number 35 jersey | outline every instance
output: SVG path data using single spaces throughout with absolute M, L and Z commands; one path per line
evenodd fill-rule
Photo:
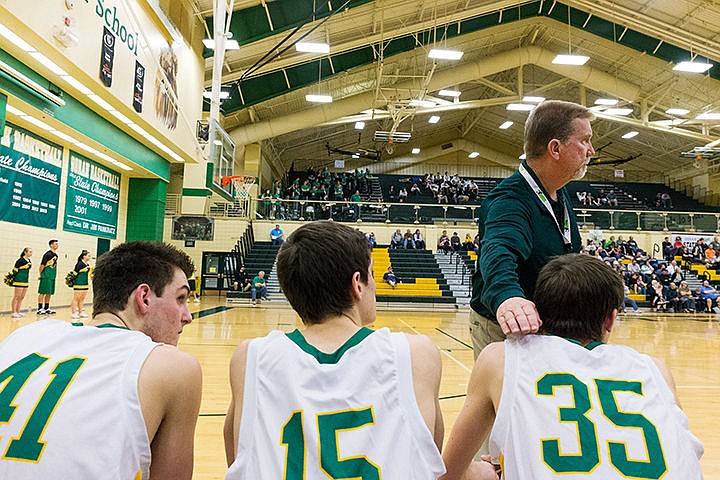
M 148 354 L 157 345 L 144 334 L 117 327 L 76 326 L 62 321 L 45 319 L 16 330 L 0 344 L 0 475 L 1 479 L 46 480 L 50 479 L 97 480 L 135 480 L 148 478 L 151 455 L 147 432 L 138 398 L 138 374 Z
M 289 334 L 276 331 L 263 338 L 253 340 L 248 349 L 237 457 L 227 473 L 226 480 L 296 480 L 335 479 L 378 480 L 382 479 L 435 480 L 445 471 L 439 452 L 417 406 L 413 387 L 410 349 L 405 334 L 391 333 L 385 327 L 374 332 L 364 327 L 333 354 L 324 354 L 308 344 L 297 330 Z
M 676 403 L 672 392 L 652 359 L 628 347 L 594 342 L 585 347 L 574 341 L 552 336 L 530 335 L 505 341 L 505 367 L 502 394 L 495 421 L 490 437 L 490 452 L 494 459 L 499 459 L 506 479 L 627 479 L 702 480 L 699 460 L 703 452 L 702 444 L 689 431 L 687 418 Z

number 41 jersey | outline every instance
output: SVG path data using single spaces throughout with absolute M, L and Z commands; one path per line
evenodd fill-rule
M 413 386 L 410 350 L 405 334 L 391 333 L 385 327 L 374 332 L 364 327 L 333 354 L 325 354 L 308 344 L 297 330 L 289 334 L 276 331 L 263 338 L 253 340 L 248 349 L 237 457 L 226 475 L 226 480 L 319 480 L 323 479 L 388 480 L 436 480 L 445 470 L 441 457 L 416 403 Z
M 687 418 L 676 403 L 672 392 L 652 359 L 626 346 L 591 343 L 586 347 L 570 340 L 552 336 L 529 335 L 505 341 L 505 364 L 502 394 L 495 421 L 490 437 L 490 452 L 503 468 L 504 478 L 541 480 L 562 478 L 567 480 L 614 479 L 628 478 L 637 479 L 691 480 L 703 479 L 699 461 L 703 451 L 702 444 L 689 431 Z
M 76 326 L 63 321 L 43 319 L 16 330 L 0 344 L 0 454 L 0 479 L 45 480 L 51 479 L 94 480 L 136 480 L 148 478 L 151 452 L 138 395 L 138 374 L 150 351 L 157 345 L 142 333 L 114 327 Z

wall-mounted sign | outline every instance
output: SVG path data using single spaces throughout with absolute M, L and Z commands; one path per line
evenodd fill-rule
M 137 113 L 142 113 L 144 85 L 145 70 L 143 66 L 137 61 L 135 63 L 134 92 L 133 95 L 133 107 Z
M 0 142 L 0 220 L 16 223 L 53 229 L 57 228 L 57 221 L 62 159 L 62 149 L 55 145 L 25 130 L 10 124 L 6 124 Z
M 111 31 L 105 26 L 103 30 L 99 77 L 104 85 L 109 88 L 112 84 L 112 75 L 114 55 L 115 37 Z
M 121 176 L 117 173 L 106 168 L 74 152 L 70 152 L 70 166 L 67 179 L 65 216 L 63 226 L 64 230 L 106 238 L 115 239 L 117 235 L 117 226 Z

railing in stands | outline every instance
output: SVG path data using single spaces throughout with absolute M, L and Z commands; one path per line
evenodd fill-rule
M 172 216 L 179 215 L 181 211 L 182 199 L 182 195 L 178 194 L 172 194 L 170 193 L 166 195 L 165 214 L 167 216 Z

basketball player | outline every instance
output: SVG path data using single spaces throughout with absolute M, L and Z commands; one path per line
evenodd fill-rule
M 276 331 L 263 338 L 244 341 L 235 352 L 230 367 L 232 398 L 225 424 L 225 442 L 229 468 L 226 479 L 313 479 L 318 478 L 397 479 L 434 480 L 445 471 L 439 451 L 443 437 L 443 422 L 438 400 L 441 366 L 440 354 L 434 344 L 425 336 L 390 332 L 386 327 L 374 331 L 365 327 L 376 320 L 375 282 L 369 246 L 362 232 L 336 222 L 318 221 L 304 225 L 293 232 L 280 249 L 277 262 L 278 278 L 283 291 L 306 328 L 286 333 Z
M 488 432 L 491 456 L 499 461 L 505 478 L 538 480 L 562 478 L 593 479 L 630 478 L 677 480 L 702 479 L 699 460 L 703 452 L 702 444 L 689 432 L 686 417 L 679 407 L 671 374 L 661 362 L 625 346 L 606 344 L 623 300 L 623 280 L 600 261 L 590 256 L 572 254 L 552 259 L 539 273 L 534 300 L 543 323 L 540 335 L 528 335 L 490 344 L 480 353 L 471 376 L 465 404 L 452 430 L 444 456 L 448 472 L 442 479 L 460 479 Z
M 0 450 L 5 453 L 0 460 L 0 478 L 34 480 L 57 478 L 78 480 L 191 479 L 193 466 L 193 437 L 201 396 L 201 372 L 197 360 L 176 348 L 181 329 L 192 320 L 186 302 L 189 290 L 187 280 L 194 268 L 189 256 L 173 247 L 161 243 L 134 242 L 121 245 L 98 258 L 93 281 L 93 319 L 85 326 L 49 319 L 40 320 L 17 330 L 0 344 Z

